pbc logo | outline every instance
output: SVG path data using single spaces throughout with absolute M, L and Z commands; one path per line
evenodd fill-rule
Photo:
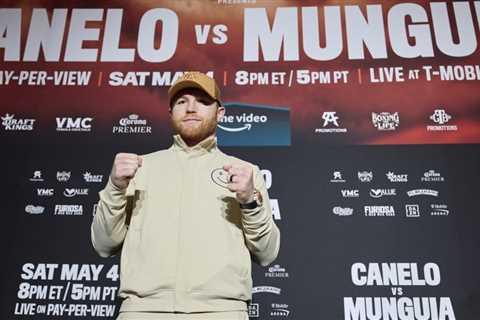
M 82 117 L 73 118 L 69 117 L 65 117 L 61 118 L 57 117 L 56 119 L 57 127 L 57 131 L 69 131 L 86 132 L 91 131 L 91 123 L 94 119 L 90 117 L 80 118 Z
M 54 194 L 54 189 L 50 189 L 41 188 L 37 189 L 37 195 L 40 196 L 53 196 Z

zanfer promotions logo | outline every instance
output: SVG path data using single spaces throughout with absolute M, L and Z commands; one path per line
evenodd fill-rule
M 226 113 L 218 124 L 217 136 L 219 145 L 226 146 L 291 146 L 290 112 L 288 108 L 258 105 L 251 105 L 239 103 L 225 103 Z
M 398 112 L 392 113 L 385 112 L 379 113 L 372 112 L 372 122 L 375 127 L 380 131 L 389 131 L 396 130 L 396 129 L 399 125 L 399 116 Z
M 8 113 L 4 115 L 6 116 L 1 117 L 2 123 L 3 127 L 4 125 L 4 130 L 9 131 L 29 131 L 33 130 L 33 126 L 35 121 L 37 120 L 33 119 L 14 119 L 15 115 L 13 114 L 8 114 Z
M 438 125 L 428 125 L 427 128 L 428 131 L 457 131 L 458 129 L 457 125 L 446 125 L 451 119 L 452 117 L 443 109 L 436 109 L 432 115 L 431 114 L 430 118 L 433 122 L 437 124 Z
M 57 131 L 72 132 L 87 132 L 91 131 L 92 126 L 91 123 L 94 119 L 90 117 L 83 117 L 85 118 L 79 117 L 75 118 L 67 117 L 62 117 L 64 118 L 57 117 L 56 120 L 57 127 L 56 129 Z

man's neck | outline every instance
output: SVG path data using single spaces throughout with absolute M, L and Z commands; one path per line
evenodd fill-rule
M 191 148 L 194 147 L 199 144 L 203 141 L 204 141 L 210 138 L 215 136 L 215 134 L 212 134 L 202 139 L 189 139 L 180 135 L 180 136 L 187 146 Z

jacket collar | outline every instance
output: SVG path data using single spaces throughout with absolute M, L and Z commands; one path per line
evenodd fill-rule
M 210 136 L 206 138 L 194 146 L 190 147 L 184 141 L 179 134 L 173 136 L 174 143 L 173 141 L 173 147 L 175 151 L 182 151 L 188 154 L 195 155 L 199 155 L 207 153 L 213 151 L 217 149 L 217 139 L 215 135 Z

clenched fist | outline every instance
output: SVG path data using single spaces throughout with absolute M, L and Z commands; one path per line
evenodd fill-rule
M 118 188 L 123 190 L 127 188 L 131 179 L 135 176 L 136 171 L 142 166 L 142 158 L 136 154 L 128 153 L 118 153 L 115 157 L 112 169 L 110 176 L 112 183 Z
M 243 165 L 226 165 L 222 168 L 229 173 L 230 177 L 230 182 L 228 185 L 229 190 L 236 193 L 236 198 L 239 203 L 244 204 L 252 202 L 254 198 L 254 192 L 253 171 L 252 167 Z

